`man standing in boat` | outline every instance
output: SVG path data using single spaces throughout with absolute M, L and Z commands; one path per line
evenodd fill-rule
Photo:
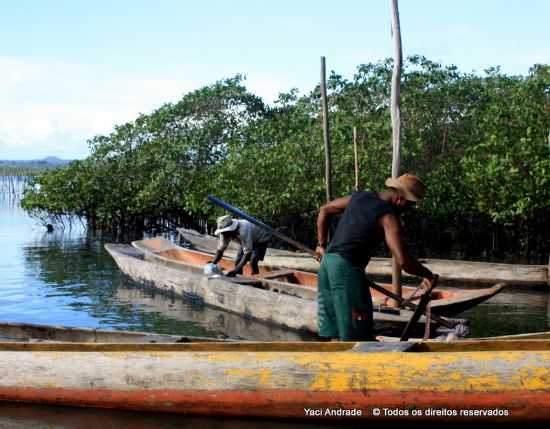
M 252 271 L 253 275 L 259 273 L 258 263 L 263 260 L 271 237 L 269 233 L 246 220 L 239 219 L 235 220 L 228 214 L 217 219 L 217 229 L 214 234 L 219 236 L 219 241 L 216 255 L 212 263 L 216 264 L 222 257 L 231 240 L 235 240 L 240 244 L 235 263 L 235 268 L 226 275 L 231 277 L 237 274 L 242 274 L 243 267 L 250 261 Z
M 386 180 L 387 189 L 383 192 L 354 192 L 352 195 L 334 200 L 322 206 L 317 219 L 317 232 L 318 242 L 316 250 L 317 257 L 321 264 L 318 275 L 318 313 L 319 335 L 328 338 L 338 338 L 343 341 L 362 340 L 373 340 L 373 311 L 372 300 L 365 271 L 367 265 L 373 253 L 383 239 L 402 268 L 408 273 L 423 278 L 422 286 L 426 288 L 431 286 L 436 276 L 407 252 L 402 242 L 400 217 L 399 213 L 409 208 L 417 201 L 424 197 L 426 190 L 425 186 L 419 178 L 411 174 L 405 174 L 395 179 L 391 178 Z M 333 238 L 327 248 L 328 216 L 343 213 Z

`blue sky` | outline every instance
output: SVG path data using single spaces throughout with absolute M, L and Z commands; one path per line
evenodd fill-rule
M 166 102 L 175 101 L 184 93 L 237 73 L 246 74 L 248 88 L 270 102 L 281 92 L 294 87 L 306 93 L 319 82 L 319 56 L 326 55 L 328 68 L 348 77 L 352 76 L 358 64 L 379 60 L 392 54 L 390 31 L 390 0 L 290 1 L 229 1 L 126 1 L 0 0 L 0 159 L 30 159 L 53 155 L 65 158 L 82 158 L 88 154 L 86 140 L 96 134 L 110 132 L 115 124 L 131 120 L 141 113 L 146 113 Z M 446 64 L 455 64 L 464 72 L 483 70 L 498 65 L 508 74 L 525 74 L 534 63 L 550 63 L 550 0 L 466 0 L 460 1 L 400 0 L 400 11 L 404 55 L 421 54 Z

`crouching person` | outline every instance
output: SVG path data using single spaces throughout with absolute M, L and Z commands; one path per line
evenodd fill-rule
M 235 262 L 235 268 L 226 274 L 231 277 L 242 273 L 245 265 L 250 262 L 252 274 L 259 274 L 258 262 L 263 260 L 271 237 L 269 233 L 246 220 L 238 219 L 234 219 L 228 214 L 217 219 L 217 228 L 215 232 L 219 239 L 216 255 L 212 263 L 216 264 L 223 256 L 224 252 L 232 240 L 236 241 L 240 245 Z

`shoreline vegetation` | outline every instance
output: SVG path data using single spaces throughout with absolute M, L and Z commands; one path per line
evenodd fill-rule
M 90 157 L 30 176 L 20 205 L 31 215 L 47 223 L 67 215 L 85 218 L 91 231 L 123 235 L 154 229 L 158 231 L 183 226 L 210 230 L 221 211 L 207 202 L 206 195 L 211 193 L 250 213 L 310 246 L 315 240 L 315 219 L 318 208 L 324 201 L 324 161 L 319 86 L 303 96 L 293 89 L 281 94 L 272 106 L 247 90 L 240 74 L 183 95 L 178 102 L 166 104 L 127 123 L 115 126 L 110 135 L 98 135 L 89 140 Z M 456 66 L 446 66 L 415 55 L 405 61 L 402 77 L 402 171 L 418 174 L 428 186 L 428 198 L 404 218 L 407 240 L 416 255 L 548 264 L 550 221 L 550 65 L 534 65 L 526 76 L 507 76 L 495 67 L 480 74 L 460 72 Z M 356 126 L 362 190 L 380 190 L 391 171 L 390 89 L 392 61 L 388 59 L 358 66 L 352 80 L 332 72 L 327 81 L 332 149 L 332 186 L 334 198 L 350 194 L 355 186 L 352 130 Z

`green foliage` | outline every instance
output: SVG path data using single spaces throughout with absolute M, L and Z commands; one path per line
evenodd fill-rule
M 529 220 L 541 210 L 549 207 L 550 199 L 550 147 L 548 142 L 550 126 L 550 66 L 535 66 L 526 78 L 502 76 L 493 71 L 481 86 L 481 94 L 487 102 L 480 110 L 477 138 L 470 146 L 461 160 L 464 169 L 466 182 L 472 191 L 479 211 L 488 215 L 496 222 L 512 223 L 517 220 Z
M 143 229 L 153 220 L 169 218 L 180 214 L 213 217 L 221 211 L 207 202 L 205 195 L 212 193 L 277 226 L 284 226 L 301 240 L 314 242 L 315 215 L 324 198 L 324 158 L 321 130 L 319 86 L 309 94 L 301 95 L 294 90 L 281 94 L 272 107 L 246 89 L 240 75 L 185 94 L 179 102 L 166 105 L 129 123 L 116 127 L 110 135 L 94 137 L 90 142 L 91 155 L 86 160 L 73 162 L 64 168 L 45 172 L 33 179 L 25 194 L 23 205 L 32 214 L 75 214 L 86 217 L 97 228 Z M 422 239 L 431 234 L 434 241 L 440 239 L 433 231 L 435 226 L 450 239 L 466 244 L 476 233 L 512 225 L 533 226 L 536 219 L 549 218 L 550 186 L 550 155 L 548 141 L 550 126 L 550 66 L 534 66 L 527 76 L 506 76 L 497 69 L 489 69 L 484 76 L 460 73 L 455 66 L 444 66 L 415 55 L 407 60 L 402 75 L 402 171 L 414 172 L 424 179 L 429 189 L 428 198 L 405 220 L 417 229 L 412 235 Z M 381 189 L 390 172 L 391 156 L 390 88 L 392 61 L 361 65 L 351 80 L 332 72 L 328 80 L 333 167 L 333 192 L 335 198 L 352 193 L 354 182 L 352 128 L 357 126 L 360 163 L 360 180 L 365 189 Z

